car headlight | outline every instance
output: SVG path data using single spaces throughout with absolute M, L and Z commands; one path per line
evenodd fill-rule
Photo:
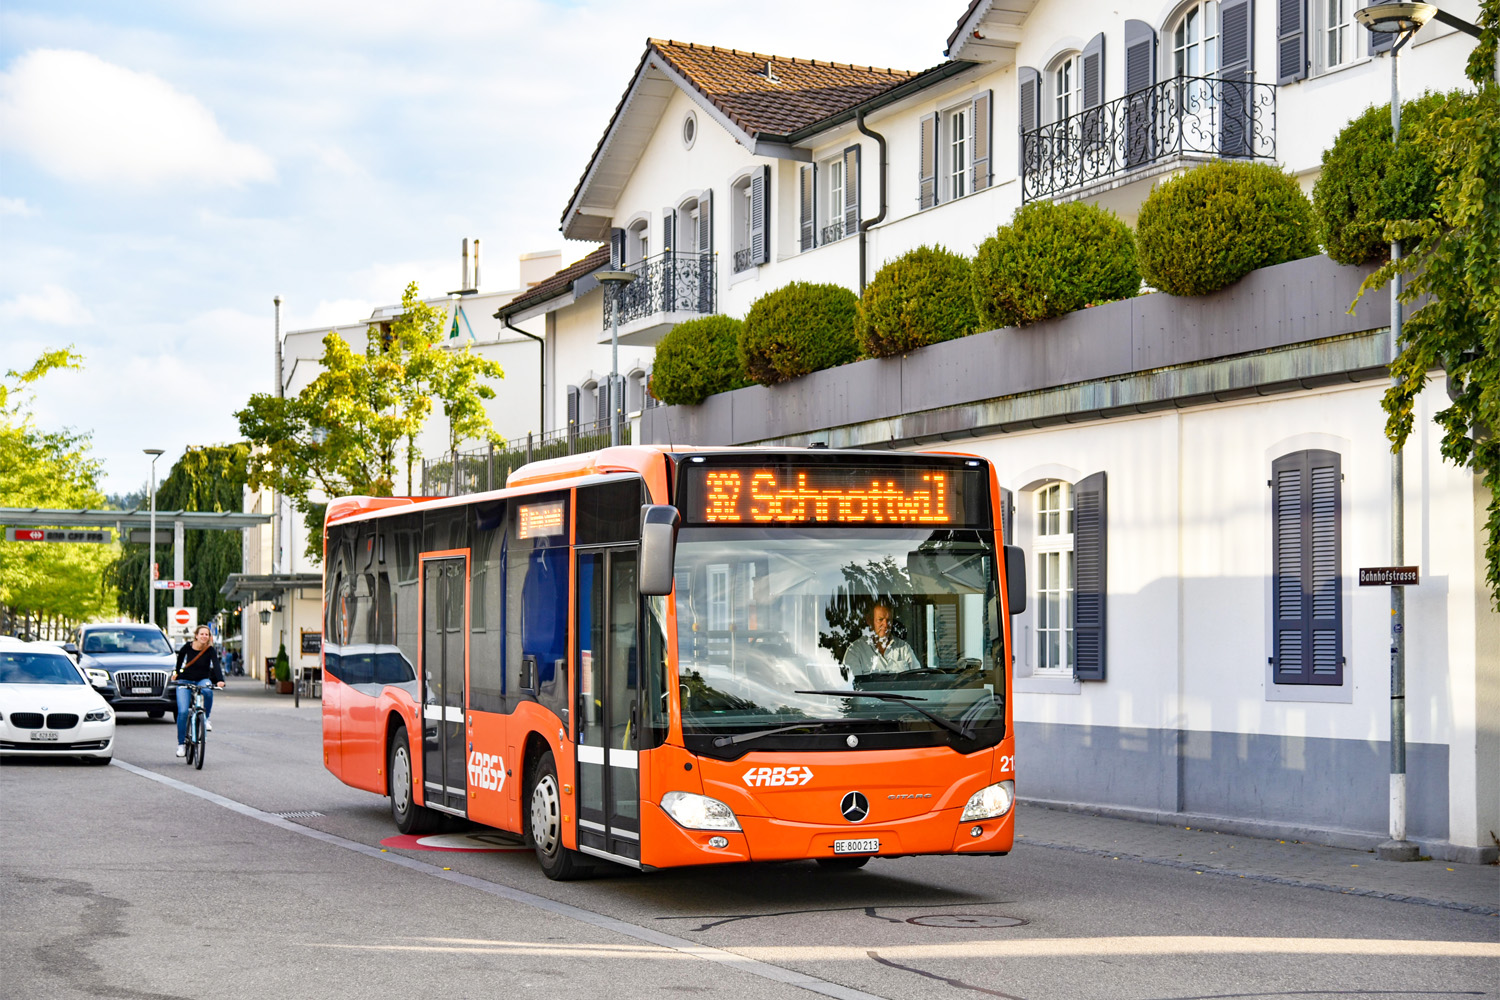
M 740 826 L 732 810 L 723 802 L 706 796 L 680 791 L 669 791 L 662 797 L 661 806 L 678 824 L 688 829 L 711 830 L 741 830 Z
M 108 709 L 100 709 L 86 713 L 83 719 L 84 722 L 104 722 L 109 721 L 112 716 Z
M 109 674 L 106 670 L 97 668 L 85 668 L 85 674 L 92 685 L 99 686 L 109 686 L 112 682 Z
M 1002 816 L 1011 809 L 1014 799 L 1014 780 L 1005 780 L 986 787 L 978 791 L 969 799 L 960 818 L 960 822 L 989 819 Z

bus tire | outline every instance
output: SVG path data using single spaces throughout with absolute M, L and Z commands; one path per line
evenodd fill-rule
M 398 830 L 403 834 L 423 834 L 435 832 L 441 827 L 444 816 L 440 813 L 415 804 L 414 785 L 414 773 L 407 731 L 403 725 L 394 731 L 388 750 L 388 769 L 392 818 Z
M 531 837 L 540 867 L 549 880 L 570 881 L 586 876 L 590 871 L 577 852 L 565 847 L 562 838 L 561 793 L 553 754 L 549 749 L 537 760 L 528 800 Z
M 869 856 L 847 856 L 843 857 L 822 857 L 815 859 L 818 865 L 825 870 L 834 872 L 853 871 L 864 867 L 869 860 Z

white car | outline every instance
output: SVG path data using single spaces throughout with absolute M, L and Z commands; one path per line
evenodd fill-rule
M 102 765 L 110 763 L 115 732 L 114 711 L 89 682 L 82 670 L 56 646 L 0 637 L 0 756 L 78 756 L 90 763 Z

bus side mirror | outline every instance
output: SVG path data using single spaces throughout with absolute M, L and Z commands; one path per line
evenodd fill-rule
M 1023 613 L 1027 606 L 1026 561 L 1024 552 L 1020 546 L 1006 545 L 1004 547 L 1008 602 L 1008 613 L 1012 616 Z
M 644 596 L 665 596 L 672 591 L 676 540 L 680 514 L 674 506 L 647 504 L 642 509 L 640 568 L 638 586 L 639 593 Z

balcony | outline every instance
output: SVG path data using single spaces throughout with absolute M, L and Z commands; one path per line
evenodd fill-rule
M 1179 76 L 1020 135 L 1022 202 L 1072 196 L 1107 189 L 1170 169 L 1186 161 L 1211 158 L 1272 159 L 1275 155 L 1276 87 L 1242 80 Z
M 678 323 L 713 313 L 715 309 L 715 255 L 711 253 L 677 252 L 668 251 L 623 268 L 636 274 L 636 281 L 618 289 L 619 335 L 621 344 L 654 346 L 666 332 Z M 612 316 L 616 303 L 614 295 L 606 289 L 603 302 L 603 326 L 600 343 L 610 342 Z

